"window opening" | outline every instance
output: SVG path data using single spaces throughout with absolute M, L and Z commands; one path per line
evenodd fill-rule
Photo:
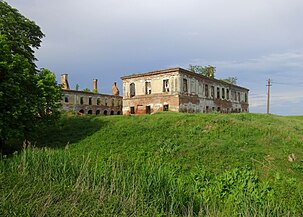
M 217 99 L 220 99 L 220 89 L 221 88 L 217 87 Z
M 151 112 L 151 107 L 150 106 L 146 106 L 146 114 L 150 114 Z
M 151 82 L 145 82 L 145 94 L 151 94 Z
M 168 104 L 164 105 L 163 111 L 164 110 L 165 111 L 169 111 L 169 105 Z
M 130 97 L 136 96 L 135 95 L 135 85 L 136 84 L 132 83 L 130 85 Z
M 211 86 L 211 97 L 214 98 L 215 92 L 214 86 Z
M 135 109 L 132 105 L 132 107 L 130 107 L 130 112 L 131 114 L 135 114 Z
M 169 92 L 169 81 L 170 80 L 167 79 L 163 80 L 163 92 Z
M 183 79 L 183 92 L 188 92 L 188 90 L 187 79 Z
M 205 84 L 205 97 L 209 97 L 209 91 L 208 86 L 209 85 Z

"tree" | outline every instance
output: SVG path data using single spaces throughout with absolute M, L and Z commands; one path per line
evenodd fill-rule
M 86 92 L 91 92 L 89 88 L 84 88 L 83 91 Z
M 227 83 L 229 83 L 235 85 L 237 84 L 237 77 L 229 77 L 225 79 L 220 79 L 223 81 Z
M 58 109 L 60 106 L 59 100 L 61 99 L 61 89 L 55 79 L 55 75 L 47 69 L 37 70 L 35 63 L 35 58 L 33 48 L 39 48 L 43 34 L 38 26 L 34 22 L 29 20 L 22 15 L 15 9 L 11 7 L 6 3 L 0 0 L 0 153 L 10 140 L 15 139 L 27 139 L 29 134 L 39 125 L 54 120 L 58 117 Z
M 216 71 L 216 67 L 210 65 L 206 66 L 192 65 L 190 63 L 188 70 L 190 70 L 191 71 L 202 75 L 205 76 L 212 78 L 214 78 L 214 76 Z

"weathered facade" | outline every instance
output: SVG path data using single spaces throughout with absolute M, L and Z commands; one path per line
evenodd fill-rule
M 113 93 L 112 95 L 107 94 L 103 94 L 97 93 L 97 79 L 93 79 L 93 92 L 80 91 L 76 90 L 70 90 L 66 73 L 61 76 L 61 83 L 63 95 L 62 104 L 62 110 L 67 111 L 73 111 L 79 114 L 110 115 L 118 115 L 122 114 L 122 98 L 119 94 L 119 91 L 115 82 L 112 87 Z
M 172 68 L 141 74 L 137 74 L 121 77 L 123 84 L 123 114 L 143 114 L 161 111 L 188 112 L 196 113 L 219 112 L 227 113 L 236 112 L 249 112 L 248 95 L 248 89 L 219 80 L 207 77 L 181 68 Z

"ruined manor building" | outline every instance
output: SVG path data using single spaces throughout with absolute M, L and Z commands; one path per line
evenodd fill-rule
M 186 112 L 198 113 L 219 112 L 225 113 L 238 112 L 248 112 L 249 107 L 248 100 L 248 89 L 219 80 L 201 75 L 181 68 L 172 68 L 141 74 L 137 74 L 121 77 L 123 84 L 123 114 L 143 114 L 161 111 Z
M 110 115 L 118 115 L 122 114 L 122 97 L 118 95 L 120 94 L 115 82 L 113 85 L 112 88 L 113 95 L 103 94 L 97 93 L 98 88 L 97 87 L 97 79 L 93 79 L 93 92 L 82 91 L 74 90 L 70 90 L 68 80 L 68 74 L 61 74 L 61 82 L 63 97 L 62 102 L 61 100 L 62 106 L 62 110 L 67 111 L 73 111 L 79 114 Z

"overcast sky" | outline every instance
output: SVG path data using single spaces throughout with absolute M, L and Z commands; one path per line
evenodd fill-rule
M 121 91 L 121 76 L 136 73 L 142 73 L 172 67 L 180 67 L 187 68 L 189 64 L 203 65 L 213 65 L 217 69 L 216 78 L 224 78 L 235 75 L 238 79 L 238 85 L 243 86 L 250 89 L 250 112 L 266 113 L 266 106 L 267 78 L 273 81 L 271 92 L 271 113 L 283 115 L 303 115 L 303 30 L 302 26 L 303 14 L 303 0 L 166 0 L 26 0 L 7 0 L 9 4 L 17 9 L 24 15 L 38 24 L 46 36 L 43 40 L 41 48 L 35 53 L 39 60 L 37 65 L 51 70 L 59 77 L 63 72 L 68 74 L 71 88 L 75 88 L 76 83 L 80 85 L 80 89 L 87 88 L 92 88 L 92 79 L 98 78 L 99 92 L 104 93 L 110 93 L 112 83 L 117 81 Z

